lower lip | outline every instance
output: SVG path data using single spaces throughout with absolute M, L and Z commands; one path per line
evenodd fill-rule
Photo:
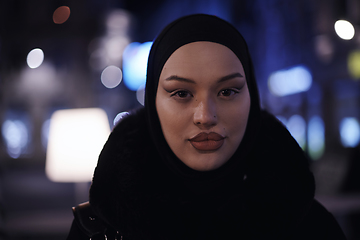
M 190 142 L 195 149 L 202 151 L 214 151 L 218 149 L 223 145 L 224 141 L 224 139 L 218 141 L 210 140 L 197 142 L 191 141 Z

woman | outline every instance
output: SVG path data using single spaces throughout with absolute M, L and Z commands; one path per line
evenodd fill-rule
M 198 14 L 181 18 L 168 25 L 154 41 L 148 60 L 145 107 L 124 118 L 114 129 L 100 155 L 90 191 L 90 204 L 81 205 L 74 209 L 75 219 L 68 239 L 86 239 L 106 236 L 110 239 L 311 239 L 346 239 L 332 215 L 314 200 L 314 180 L 304 153 L 289 133 L 275 117 L 260 109 L 259 97 L 252 64 L 246 43 L 238 31 L 228 23 L 216 17 L 202 14 Z

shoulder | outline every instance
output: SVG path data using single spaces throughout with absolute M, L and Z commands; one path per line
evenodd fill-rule
M 100 187 L 100 192 L 113 191 L 123 182 L 119 178 L 128 177 L 129 173 L 140 167 L 150 145 L 149 136 L 147 129 L 144 110 L 143 108 L 130 113 L 126 116 L 114 127 L 99 156 L 97 165 L 95 169 L 91 189 L 94 189 L 96 185 L 102 186 L 106 186 L 106 190 L 104 187 Z
M 153 145 L 148 132 L 148 127 L 146 124 L 146 113 L 143 108 L 124 116 L 112 131 L 99 156 L 98 162 L 95 169 L 90 190 L 89 197 L 92 209 L 101 220 L 113 226 L 123 226 L 125 221 L 136 217 L 123 214 L 133 207 L 135 201 L 142 201 L 143 197 L 142 190 L 145 182 L 148 181 L 147 177 L 152 171 L 151 164 L 148 158 L 156 158 Z
M 286 173 L 293 174 L 292 170 L 297 173 L 303 173 L 308 171 L 309 165 L 309 160 L 305 153 L 284 125 L 273 115 L 262 109 L 261 116 L 261 125 L 259 129 L 258 135 L 255 141 L 252 153 L 253 160 L 251 164 L 257 169 L 262 168 L 266 171 L 269 169 L 279 170 L 277 172 L 285 174 Z
M 126 142 L 130 142 L 142 140 L 144 138 L 148 135 L 148 130 L 146 122 L 146 113 L 144 108 L 141 108 L 130 112 L 121 119 L 116 125 L 113 129 L 108 139 L 107 143 L 118 142 L 116 141 Z
M 98 170 L 103 168 L 107 171 L 111 169 L 115 170 L 119 164 L 123 164 L 125 162 L 130 163 L 130 162 L 135 164 L 134 159 L 140 159 L 145 151 L 145 149 L 149 144 L 149 136 L 148 129 L 146 123 L 146 117 L 145 110 L 142 108 L 135 111 L 131 112 L 120 120 L 115 127 L 114 127 L 99 156 L 98 164 L 96 169 Z
M 284 124 L 273 115 L 265 110 L 262 110 L 261 115 L 261 124 L 260 133 L 261 139 L 266 145 L 270 145 L 276 149 L 276 145 L 286 151 L 285 146 L 292 149 L 292 150 L 296 149 L 296 152 L 300 151 L 303 152 L 296 140 L 292 136 Z
M 294 240 L 301 239 L 316 240 L 314 239 L 335 240 L 345 240 L 346 238 L 340 226 L 333 215 L 324 207 L 318 201 L 314 200 L 312 205 L 307 214 L 301 222 L 298 229 L 294 235 L 295 236 Z
M 120 132 L 118 131 L 132 130 L 145 127 L 146 129 L 146 113 L 145 108 L 142 107 L 131 111 L 124 115 L 118 122 L 114 128 L 113 131 L 115 133 Z

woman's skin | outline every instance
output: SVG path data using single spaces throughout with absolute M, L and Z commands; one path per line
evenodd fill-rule
M 207 171 L 217 169 L 229 160 L 238 147 L 244 136 L 250 109 L 250 96 L 243 67 L 239 59 L 229 48 L 217 43 L 203 41 L 190 43 L 178 48 L 169 58 L 163 68 L 160 76 L 156 99 L 156 107 L 164 137 L 171 149 L 182 162 L 192 169 L 200 171 Z

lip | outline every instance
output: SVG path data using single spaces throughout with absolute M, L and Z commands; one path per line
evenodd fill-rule
M 192 146 L 196 149 L 200 151 L 214 151 L 218 149 L 223 145 L 225 137 L 217 133 L 213 132 L 208 133 L 202 132 L 189 139 L 190 142 Z

